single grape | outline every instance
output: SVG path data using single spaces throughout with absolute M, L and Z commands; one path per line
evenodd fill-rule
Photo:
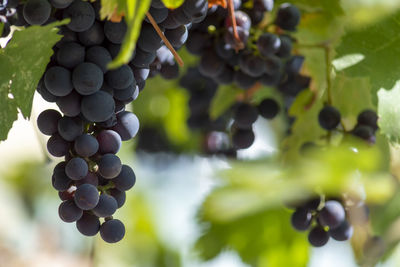
M 50 154 L 56 157 L 61 157 L 66 156 L 69 151 L 70 143 L 65 140 L 57 133 L 54 133 L 49 139 L 47 143 L 47 149 Z
M 23 16 L 24 18 L 29 24 L 34 25 L 40 25 L 44 23 L 49 19 L 51 11 L 51 6 L 47 0 L 28 0 L 25 4 L 23 8 Z
M 99 149 L 99 144 L 96 138 L 89 134 L 82 134 L 81 136 L 77 137 L 74 144 L 74 148 L 77 154 L 82 157 L 89 157 L 94 155 Z
M 98 171 L 101 176 L 107 179 L 111 179 L 117 177 L 120 172 L 121 172 L 122 166 L 121 161 L 118 156 L 109 153 L 103 155 L 98 163 Z
M 64 169 L 63 171 L 55 172 L 52 177 L 52 187 L 58 191 L 65 191 L 69 189 L 72 184 L 73 181 L 66 175 Z
M 70 117 L 74 117 L 79 115 L 81 111 L 80 106 L 81 108 L 81 95 L 79 94 L 74 90 L 71 93 L 66 96 L 65 96 L 58 98 L 57 102 L 56 103 L 59 108 L 64 115 Z
M 318 116 L 318 120 L 321 127 L 326 130 L 332 130 L 336 128 L 339 125 L 341 118 L 340 112 L 335 108 L 331 106 L 325 106 L 320 112 Z
M 84 117 L 90 121 L 95 122 L 102 122 L 107 120 L 113 116 L 115 108 L 115 103 L 113 97 L 107 93 L 103 91 L 98 91 L 91 95 L 83 97 L 81 104 L 81 110 Z
M 374 130 L 369 126 L 365 125 L 358 125 L 353 129 L 352 133 L 353 135 L 358 137 L 372 144 L 373 144 L 376 142 L 376 138 L 374 134 Z
M 330 201 L 325 202 L 325 206 L 322 209 L 319 214 L 319 222 L 320 222 L 322 226 L 327 226 L 333 229 L 341 225 L 345 219 L 345 211 L 341 203 L 337 201 L 333 200 L 328 200 Z
M 69 6 L 74 0 L 50 0 L 51 5 L 55 8 L 59 9 L 63 9 Z
M 73 87 L 71 80 L 71 75 L 70 71 L 62 67 L 58 66 L 54 66 L 54 67 L 49 68 L 46 72 L 44 76 L 44 82 L 47 89 L 50 93 L 56 96 L 66 96 L 72 91 Z
M 105 74 L 107 71 L 107 65 L 112 61 L 112 57 L 107 49 L 101 46 L 94 46 L 89 48 L 86 52 L 85 61 L 89 62 L 96 64 Z
M 95 173 L 89 172 L 88 173 L 84 178 L 77 181 L 75 181 L 76 186 L 79 186 L 85 184 L 90 184 L 96 187 L 99 185 L 99 181 L 98 177 Z
M 61 114 L 57 111 L 52 109 L 49 109 L 44 111 L 38 116 L 37 123 L 38 127 L 41 132 L 46 135 L 52 135 L 58 132 L 58 121 L 62 118 Z
M 329 234 L 320 226 L 316 226 L 310 231 L 308 236 L 308 240 L 311 245 L 315 247 L 321 247 L 325 245 L 329 240 Z
M 310 211 L 306 209 L 300 208 L 299 208 L 292 214 L 291 219 L 292 227 L 299 231 L 304 231 L 308 229 L 310 227 L 312 219 L 312 215 Z
M 168 9 L 164 7 L 165 8 L 157 8 L 152 6 L 149 10 L 149 12 L 156 22 L 158 24 L 162 23 L 167 17 L 169 13 L 169 11 Z M 150 22 L 146 16 L 145 21 L 149 23 L 151 23 Z
M 255 108 L 251 105 L 247 103 L 241 103 L 237 108 L 234 115 L 234 119 L 235 123 L 239 128 L 243 128 L 245 129 L 251 127 L 252 124 L 256 121 L 258 117 L 258 113 L 256 108 Z
M 145 23 L 142 26 L 140 36 L 137 43 L 138 47 L 142 49 L 144 51 L 151 52 L 155 51 L 161 47 L 162 43 L 162 41 L 160 37 L 155 30 L 151 24 Z
M 358 116 L 357 120 L 359 125 L 365 125 L 371 127 L 375 132 L 378 128 L 377 122 L 378 118 L 378 117 L 375 111 L 368 109 L 363 111 L 358 115 Z
M 115 188 L 121 191 L 126 191 L 130 189 L 135 185 L 136 181 L 136 177 L 134 172 L 130 166 L 126 165 L 122 165 L 122 167 L 121 171 L 118 175 L 118 176 L 111 180 L 115 184 Z
M 224 69 L 224 62 L 220 59 L 218 57 L 214 51 L 210 50 L 211 51 L 208 51 L 204 54 L 202 56 L 198 67 L 201 74 L 207 77 L 215 77 L 219 75 Z
M 102 238 L 105 242 L 111 243 L 115 243 L 118 242 L 123 239 L 123 238 L 125 234 L 125 227 L 123 223 L 120 220 L 116 219 L 106 220 L 101 226 L 100 229 L 100 234 Z
M 83 45 L 87 47 L 91 46 L 100 45 L 102 44 L 105 38 L 105 37 L 102 24 L 96 21 L 95 21 L 93 25 L 87 30 L 82 32 L 79 32 L 78 35 L 79 40 Z
M 353 233 L 353 228 L 349 223 L 347 220 L 343 221 L 341 225 L 333 229 L 330 229 L 328 232 L 330 236 L 331 237 L 336 240 L 339 241 L 344 241 L 348 240 L 352 237 Z
M 64 222 L 68 222 L 68 223 L 77 221 L 78 220 L 82 217 L 83 213 L 83 212 L 80 208 L 76 206 L 73 200 L 66 200 L 60 204 L 58 211 L 59 212 L 59 216 Z
M 101 87 L 103 83 L 103 71 L 95 64 L 87 62 L 84 62 L 75 67 L 72 74 L 72 80 L 75 90 L 82 95 L 90 95 L 98 91 Z
M 149 52 L 147 52 L 137 47 L 135 51 L 136 51 L 136 53 L 131 62 L 132 65 L 139 68 L 148 68 L 150 64 L 154 61 L 156 57 L 156 53 L 155 51 Z
M 175 48 L 178 48 L 182 46 L 186 41 L 188 37 L 188 33 L 187 29 L 185 25 L 182 25 L 177 28 L 164 31 L 165 36 Z
M 67 163 L 65 168 L 65 172 L 70 179 L 75 180 L 79 180 L 85 178 L 88 173 L 88 166 L 85 160 L 81 158 L 77 157 L 73 158 Z
M 274 54 L 278 52 L 281 46 L 281 40 L 277 35 L 270 33 L 265 33 L 261 35 L 257 41 L 257 43 L 258 51 L 264 56 L 269 56 Z
M 254 143 L 255 137 L 254 132 L 250 129 L 237 129 L 239 130 L 235 131 L 232 137 L 232 142 L 235 147 L 239 149 L 244 149 L 249 147 Z
M 109 194 L 114 197 L 117 202 L 119 208 L 123 206 L 126 200 L 126 195 L 125 191 L 121 191 L 117 189 L 114 188 L 109 190 Z
M 58 50 L 56 55 L 57 59 L 57 63 L 62 66 L 70 69 L 75 67 L 83 62 L 85 58 L 85 48 L 79 44 L 75 42 L 66 42 L 61 45 L 60 44 L 59 50 Z
M 299 9 L 295 6 L 288 3 L 283 3 L 279 8 L 275 22 L 276 25 L 285 30 L 291 31 L 295 31 L 298 24 L 299 24 L 301 15 Z
M 266 98 L 268 99 L 264 99 L 258 106 L 258 111 L 261 116 L 267 119 L 272 119 L 276 117 L 276 116 L 279 112 L 280 108 L 278 104 L 275 100 L 271 98 Z
M 107 39 L 111 42 L 115 44 L 122 44 L 124 38 L 127 30 L 127 26 L 124 20 L 121 20 L 123 21 L 117 23 L 109 21 L 104 22 L 104 33 Z
M 260 57 L 252 54 L 253 53 L 242 53 L 239 60 L 239 65 L 241 70 L 248 75 L 254 77 L 259 77 L 265 72 L 267 67 L 264 60 Z
M 120 135 L 116 132 L 112 130 L 103 130 L 96 136 L 99 146 L 99 151 L 101 154 L 105 154 L 109 153 L 116 154 L 119 150 L 121 146 L 122 142 Z
M 78 117 L 67 117 L 65 116 L 59 120 L 58 123 L 58 132 L 62 138 L 66 140 L 67 141 L 73 141 L 79 136 L 83 133 L 84 127 L 82 120 Z
M 74 200 L 76 204 L 80 209 L 85 210 L 90 210 L 94 208 L 98 203 L 99 199 L 99 193 L 96 187 L 90 184 L 84 184 L 77 187 L 74 197 Z
M 69 24 L 66 24 L 68 28 L 75 32 L 83 32 L 89 29 L 93 24 L 95 20 L 95 12 L 92 6 L 89 2 L 81 1 L 75 1 L 64 10 L 63 11 L 63 18 L 70 18 L 71 20 Z
M 112 130 L 116 131 L 121 137 L 121 141 L 126 141 L 132 139 L 137 133 L 139 129 L 139 121 L 135 114 L 125 111 L 123 111 L 117 114 L 117 123 L 113 128 L 112 126 Z
M 114 70 L 112 70 L 108 71 L 105 75 L 105 79 L 108 84 L 109 85 L 116 89 L 122 90 L 130 86 L 131 85 L 135 85 L 136 83 L 133 73 L 131 69 L 128 65 L 124 65 L 119 68 Z
M 96 216 L 101 217 L 108 217 L 113 215 L 117 209 L 118 208 L 118 204 L 116 200 L 111 196 L 106 194 L 101 194 L 99 200 L 99 201 L 96 207 L 92 209 L 93 212 Z
M 94 236 L 99 232 L 100 228 L 100 221 L 98 217 L 87 212 L 84 212 L 81 218 L 76 222 L 76 226 L 79 232 L 84 235 L 87 236 Z

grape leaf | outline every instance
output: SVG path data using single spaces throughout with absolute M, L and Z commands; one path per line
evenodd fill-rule
M 395 85 L 390 91 L 382 88 L 378 92 L 378 111 L 379 119 L 378 123 L 381 133 L 385 135 L 391 142 L 398 144 L 400 143 L 400 112 L 399 108 L 400 96 L 400 80 Z
M 114 14 L 115 10 L 125 15 L 125 20 L 127 24 L 127 32 L 124 39 L 120 52 L 114 60 L 108 66 L 111 70 L 119 67 L 124 64 L 126 64 L 131 60 L 133 52 L 136 46 L 136 42 L 139 36 L 143 19 L 150 6 L 151 0 L 117 0 L 107 1 L 103 0 L 102 3 L 107 5 L 103 6 L 101 13 L 102 17 L 108 16 Z
M 235 86 L 229 85 L 227 86 L 219 86 L 217 92 L 213 98 L 211 103 L 210 110 L 210 117 L 215 120 L 231 107 L 236 101 L 238 95 L 244 91 L 239 88 Z
M 184 0 L 162 0 L 162 1 L 166 7 L 170 9 L 174 9 L 177 8 L 183 4 Z
M 394 58 L 392 57 L 400 53 L 400 11 L 384 19 L 377 23 L 355 30 L 347 32 L 343 37 L 340 45 L 336 49 L 338 58 L 351 54 L 360 54 L 364 56 L 364 60 L 346 69 L 342 71 L 351 77 L 364 76 L 368 76 L 371 80 L 373 103 L 377 103 L 377 93 L 380 88 L 391 88 L 400 77 L 400 66 Z
M 21 110 L 22 115 L 26 118 L 30 116 L 32 105 L 33 96 L 37 85 L 46 68 L 47 63 L 48 63 L 53 52 L 52 47 L 63 37 L 57 34 L 58 30 L 55 26 L 64 25 L 67 21 L 57 22 L 44 26 L 32 26 L 21 31 L 15 31 L 13 37 L 4 50 L 0 50 L 0 85 L 0 140 L 5 140 L 14 120 L 17 118 L 17 108 Z
M 309 246 L 304 234 L 296 233 L 290 225 L 290 213 L 282 209 L 268 210 L 236 220 L 231 221 L 224 223 L 218 223 L 212 222 L 206 229 L 204 234 L 197 240 L 196 247 L 196 252 L 199 252 L 202 258 L 208 260 L 214 258 L 221 252 L 226 249 L 232 249 L 238 252 L 241 257 L 244 261 L 252 266 L 257 266 L 261 267 L 266 266 L 272 267 L 291 266 L 306 266 L 309 255 Z M 209 224 L 210 222 L 201 218 L 201 222 Z

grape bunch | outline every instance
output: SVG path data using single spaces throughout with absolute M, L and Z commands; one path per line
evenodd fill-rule
M 0 36 L 1 37 L 5 37 L 9 35 L 11 31 L 11 24 L 9 20 L 13 21 L 18 16 L 17 12 L 18 2 L 20 0 L 0 0 L 0 22 L 3 23 L 3 30 Z
M 108 70 L 107 66 L 119 52 L 127 27 L 124 21 L 119 22 L 101 21 L 99 16 L 100 2 L 91 3 L 79 0 L 74 1 L 70 0 L 29 0 L 22 5 L 23 19 L 27 22 L 26 26 L 43 24 L 49 21 L 70 18 L 71 22 L 59 29 L 63 37 L 53 49 L 54 53 L 36 90 L 46 101 L 56 103 L 62 113 L 52 109 L 43 111 L 38 117 L 37 126 L 42 133 L 50 136 L 47 143 L 47 149 L 52 156 L 65 158 L 53 168 L 52 185 L 59 193 L 59 197 L 63 201 L 59 207 L 59 217 L 66 222 L 76 222 L 76 227 L 83 235 L 93 236 L 99 233 L 104 241 L 111 243 L 120 241 L 125 236 L 125 226 L 120 220 L 113 218 L 114 212 L 125 204 L 126 192 L 135 185 L 136 177 L 131 167 L 122 163 L 116 154 L 120 149 L 122 142 L 134 138 L 139 129 L 139 122 L 135 114 L 125 110 L 125 105 L 136 99 L 148 73 L 135 65 L 134 61 L 115 70 Z
M 349 133 L 365 141 L 370 144 L 374 144 L 376 140 L 375 134 L 378 129 L 377 123 L 378 119 L 376 112 L 370 109 L 366 109 L 359 113 L 357 119 L 357 123 L 354 127 Z M 326 105 L 319 113 L 318 116 L 318 121 L 321 127 L 326 130 L 331 131 L 336 129 L 340 125 L 341 119 L 341 115 L 338 109 L 330 105 Z
M 197 67 L 200 74 L 212 80 L 218 85 L 226 85 L 233 84 L 243 89 L 245 93 L 259 84 L 275 88 L 286 99 L 290 100 L 310 85 L 310 78 L 301 74 L 300 71 L 304 62 L 304 57 L 291 54 L 294 39 L 287 34 L 295 30 L 300 20 L 300 12 L 295 6 L 288 4 L 282 4 L 279 8 L 273 26 L 260 31 L 261 24 L 266 13 L 272 10 L 274 5 L 273 1 L 255 0 L 251 9 L 247 8 L 246 1 L 236 0 L 234 4 L 234 17 L 237 25 L 236 32 L 231 18 L 226 9 L 214 6 L 208 12 L 206 19 L 200 23 L 193 23 L 189 31 L 189 35 L 186 47 L 189 52 L 200 57 L 200 61 Z M 259 103 L 253 103 L 249 99 L 240 99 L 232 106 L 230 111 L 233 122 L 232 126 L 225 125 L 231 138 L 230 148 L 235 150 L 248 148 L 253 144 L 255 137 L 252 127 L 259 114 L 268 119 L 273 119 L 279 112 L 280 108 L 276 100 L 272 98 L 265 99 Z M 191 114 L 189 124 L 204 125 L 208 115 L 205 109 L 197 114 L 197 121 L 194 121 L 192 103 L 190 103 Z M 200 92 L 204 97 L 200 100 L 193 101 L 201 103 L 205 107 L 210 105 L 206 103 L 206 92 Z M 212 95 L 207 99 L 212 100 Z M 194 98 L 199 98 L 197 94 Z

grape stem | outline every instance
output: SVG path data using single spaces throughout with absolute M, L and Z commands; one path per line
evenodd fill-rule
M 235 14 L 234 5 L 233 0 L 228 0 L 228 9 L 230 18 L 232 23 L 234 38 L 236 39 L 236 43 L 235 48 L 236 52 L 244 48 L 244 45 L 240 38 L 240 37 L 237 30 L 237 24 Z
M 184 66 L 184 63 L 182 59 L 173 47 L 169 41 L 165 36 L 152 16 L 148 11 L 146 14 L 146 15 L 152 25 L 156 31 L 157 33 L 163 41 L 164 43 L 174 56 L 175 59 L 179 66 L 182 67 Z

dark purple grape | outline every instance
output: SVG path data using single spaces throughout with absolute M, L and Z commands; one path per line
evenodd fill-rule
M 318 219 L 322 226 L 327 226 L 333 229 L 341 225 L 345 219 L 345 211 L 341 203 L 337 201 L 334 200 L 330 200 L 325 203 L 325 205 L 319 213 L 319 215 Z
M 130 189 L 135 185 L 136 181 L 136 177 L 134 172 L 130 166 L 126 165 L 122 165 L 122 168 L 120 172 L 117 177 L 115 177 L 112 181 L 115 186 L 115 188 L 121 191 L 126 191 Z
M 258 113 L 256 107 L 255 109 L 252 105 L 245 103 L 241 103 L 237 108 L 234 115 L 234 119 L 235 123 L 239 128 L 243 128 L 246 129 L 250 127 L 256 121 L 258 117 Z
M 65 168 L 65 172 L 70 179 L 75 180 L 80 180 L 84 178 L 88 173 L 88 166 L 85 160 L 81 158 L 77 157 L 73 158 L 67 163 Z
M 291 223 L 293 227 L 294 228 L 299 231 L 304 231 L 308 229 L 310 227 L 312 219 L 312 215 L 310 211 L 306 209 L 300 208 L 299 208 L 292 214 L 291 219 Z
M 83 212 L 80 208 L 76 206 L 73 200 L 66 200 L 60 204 L 58 211 L 59 212 L 59 216 L 64 222 L 68 222 L 68 223 L 77 221 L 78 220 L 82 217 L 83 213 Z
M 107 179 L 111 179 L 117 177 L 120 172 L 121 172 L 122 166 L 121 161 L 118 156 L 109 153 L 103 155 L 98 163 L 98 171 L 101 176 Z
M 311 245 L 315 247 L 321 247 L 325 245 L 329 240 L 329 234 L 320 226 L 316 226 L 310 231 L 308 236 L 308 240 Z
M 100 229 L 100 234 L 102 238 L 105 242 L 111 243 L 115 243 L 121 241 L 125 234 L 125 229 L 124 225 L 120 220 L 116 219 L 106 220 L 101 226 Z
M 378 128 L 377 122 L 378 118 L 378 117 L 375 111 L 368 109 L 363 111 L 358 115 L 358 116 L 357 120 L 359 125 L 365 125 L 371 127 L 375 132 Z
M 288 3 L 283 3 L 279 8 L 275 22 L 276 25 L 285 30 L 291 31 L 295 31 L 298 24 L 299 24 L 301 15 L 299 9 L 295 6 Z
M 339 241 L 344 241 L 348 240 L 352 237 L 353 233 L 353 228 L 349 223 L 347 220 L 343 221 L 341 225 L 333 229 L 330 229 L 328 232 L 330 236 L 331 237 L 336 240 Z
M 80 209 L 85 210 L 90 210 L 94 208 L 98 203 L 99 199 L 99 193 L 96 187 L 90 184 L 84 184 L 82 185 L 81 185 L 77 188 L 74 196 L 74 200 L 76 204 Z
M 76 226 L 79 232 L 84 235 L 87 236 L 94 236 L 99 232 L 100 228 L 100 222 L 98 217 L 94 215 L 87 212 L 84 212 L 81 218 L 76 222 Z
M 116 154 L 119 150 L 121 146 L 122 142 L 120 135 L 116 132 L 112 130 L 103 130 L 96 136 L 99 146 L 99 151 L 101 154 L 105 154 L 109 153 Z
M 49 109 L 44 111 L 38 116 L 37 123 L 38 127 L 41 132 L 46 135 L 52 135 L 58 132 L 58 122 L 61 118 L 61 114 L 57 111 L 52 109 Z
M 108 217 L 113 215 L 117 209 L 118 208 L 118 204 L 116 200 L 111 196 L 106 194 L 101 194 L 99 200 L 99 201 L 96 207 L 92 209 L 93 212 L 96 216 L 101 217 Z
M 331 106 L 325 106 L 320 112 L 318 116 L 318 120 L 320 125 L 323 129 L 329 130 L 333 130 L 334 129 L 339 125 L 341 118 L 340 112 L 335 108 Z
M 279 112 L 280 108 L 278 104 L 275 100 L 271 98 L 266 98 L 268 99 L 264 99 L 258 106 L 258 111 L 261 116 L 267 119 L 272 119 L 276 117 L 276 116 Z

